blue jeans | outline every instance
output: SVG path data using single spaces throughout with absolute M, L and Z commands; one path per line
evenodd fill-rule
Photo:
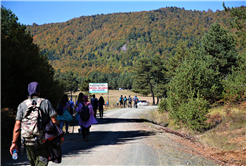
M 60 128 L 63 129 L 64 121 L 66 122 L 66 132 L 68 132 L 68 121 L 62 120 L 60 120 Z

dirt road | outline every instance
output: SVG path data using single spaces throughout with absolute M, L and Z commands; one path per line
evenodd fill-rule
M 156 108 L 155 106 L 144 106 L 146 107 L 116 109 L 107 111 L 104 115 L 104 119 L 98 119 L 99 123 L 92 126 L 88 142 L 83 141 L 81 135 L 78 135 L 78 126 L 74 126 L 74 133 L 72 134 L 73 127 L 69 127 L 70 133 L 65 136 L 65 140 L 62 146 L 63 156 L 61 165 L 217 165 L 212 161 L 208 160 L 200 156 L 187 152 L 187 147 L 174 141 L 175 137 L 179 137 L 172 134 L 162 132 L 162 133 L 152 129 L 150 123 L 146 120 L 141 119 L 141 114 Z M 25 155 L 21 155 L 17 161 L 10 160 L 2 165 L 28 165 L 29 163 Z M 50 162 L 49 165 L 53 166 L 54 165 L 58 165 Z M 181 150 L 186 148 L 186 151 Z

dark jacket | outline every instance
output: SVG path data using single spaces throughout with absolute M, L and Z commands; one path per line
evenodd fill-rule
M 62 156 L 61 145 L 61 137 L 62 137 L 64 133 L 62 129 L 55 124 L 50 120 L 50 121 L 45 127 L 45 143 L 47 143 L 49 150 L 49 161 L 51 161 L 55 163 L 61 163 Z

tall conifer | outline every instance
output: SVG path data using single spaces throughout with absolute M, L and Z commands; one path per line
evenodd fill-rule
M 204 56 L 208 56 L 212 62 L 211 66 L 214 70 L 218 65 L 219 71 L 221 76 L 224 77 L 228 74 L 231 73 L 232 67 L 236 65 L 237 58 L 236 43 L 233 37 L 227 30 L 220 26 L 221 25 L 217 22 L 210 26 L 209 32 L 203 37 L 201 43 L 202 51 L 204 51 Z

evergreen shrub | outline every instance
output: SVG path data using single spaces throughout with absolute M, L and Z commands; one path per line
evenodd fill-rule
M 167 100 L 169 99 L 165 98 L 161 100 L 158 106 L 159 106 L 158 109 L 159 112 L 162 113 L 166 111 L 167 111 L 168 101 Z
M 184 60 L 182 64 L 176 69 L 175 74 L 172 78 L 168 85 L 169 89 L 168 90 L 168 95 L 167 106 L 165 106 L 165 103 L 162 103 L 170 114 L 169 114 L 171 118 L 175 119 L 177 123 L 181 123 L 186 125 L 194 130 L 201 130 L 207 127 L 205 121 L 207 120 L 205 115 L 208 113 L 209 103 L 208 99 L 212 96 L 218 96 L 221 94 L 220 91 L 221 88 L 219 74 L 218 70 L 210 69 L 210 63 L 206 61 L 201 60 L 193 58 L 189 60 Z
M 246 98 L 246 71 L 242 69 L 238 70 L 240 71 L 233 71 L 232 74 L 228 75 L 228 77 L 222 81 L 224 89 L 223 94 L 222 92 L 222 97 L 224 101 L 225 102 L 229 102 L 229 103 L 238 101 L 243 100 Z

